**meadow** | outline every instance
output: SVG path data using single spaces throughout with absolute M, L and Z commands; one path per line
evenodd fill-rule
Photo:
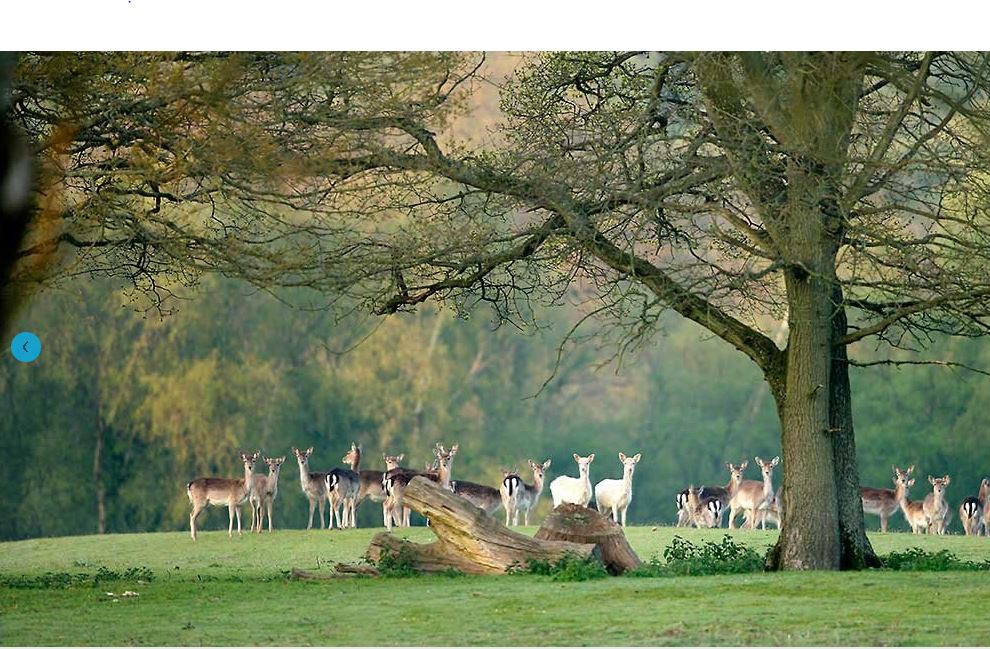
M 338 561 L 359 561 L 376 529 L 341 530 L 292 530 L 228 539 L 225 532 L 208 531 L 194 544 L 185 533 L 155 533 L 37 539 L 0 544 L 0 641 L 5 645 L 769 645 L 918 645 L 985 644 L 990 635 L 990 617 L 972 614 L 986 598 L 988 572 L 898 572 L 749 574 L 700 577 L 633 578 L 621 577 L 567 583 L 536 575 L 473 577 L 459 575 L 404 578 L 344 578 L 314 583 L 289 579 L 290 568 L 329 572 L 328 565 Z M 990 539 L 893 533 L 871 537 L 880 554 L 920 547 L 932 551 L 947 549 L 963 560 L 990 559 Z M 728 531 L 631 526 L 626 533 L 642 559 L 658 553 L 677 535 L 693 542 L 721 539 Z M 776 532 L 733 531 L 734 539 L 762 551 L 774 540 Z M 399 533 L 417 542 L 433 537 L 427 528 L 410 528 Z

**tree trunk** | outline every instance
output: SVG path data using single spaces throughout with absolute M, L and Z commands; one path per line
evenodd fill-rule
M 620 525 L 595 510 L 575 504 L 563 504 L 552 511 L 545 519 L 535 535 L 535 539 L 551 541 L 564 541 L 595 545 L 599 556 L 607 571 L 613 575 L 619 575 L 640 565 L 641 561 L 629 544 Z
M 97 533 L 103 535 L 106 531 L 106 522 L 105 491 L 102 480 L 102 457 L 104 444 L 105 432 L 102 417 L 98 417 L 96 429 L 96 435 L 93 458 L 92 477 L 96 499 Z
M 830 379 L 829 418 L 834 460 L 840 542 L 841 546 L 840 567 L 845 570 L 857 570 L 866 567 L 879 567 L 880 563 L 866 535 L 860 488 L 853 423 L 851 388 L 849 378 L 847 348 L 843 345 L 836 345 L 833 350 Z M 836 284 L 833 291 L 832 341 L 846 334 L 847 323 L 841 286 Z
M 511 531 L 490 515 L 460 497 L 425 478 L 417 477 L 411 480 L 405 491 L 404 504 L 430 520 L 432 530 L 439 539 L 431 544 L 417 544 L 397 538 L 388 533 L 380 533 L 373 538 L 367 552 L 369 559 L 377 563 L 385 553 L 402 553 L 416 569 L 425 572 L 440 572 L 451 569 L 471 574 L 501 574 L 514 567 L 524 567 L 530 559 L 555 563 L 570 553 L 586 559 L 595 556 L 596 545 L 556 541 L 542 541 Z

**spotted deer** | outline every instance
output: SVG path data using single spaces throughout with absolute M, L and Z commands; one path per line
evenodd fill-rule
M 618 457 L 623 466 L 623 476 L 621 480 L 611 479 L 605 479 L 596 484 L 594 491 L 597 509 L 601 514 L 609 510 L 612 518 L 615 522 L 619 523 L 621 518 L 621 526 L 626 527 L 627 511 L 632 499 L 632 481 L 635 468 L 641 458 L 641 454 L 630 457 L 620 452 Z
M 362 455 L 361 445 L 352 442 L 351 449 L 343 456 L 342 461 L 350 466 L 351 470 L 357 473 L 359 477 L 359 487 L 357 496 L 354 503 L 355 508 L 366 498 L 376 502 L 384 503 L 385 495 L 382 484 L 384 472 L 375 470 L 363 470 L 359 468 Z M 384 526 L 386 513 L 383 504 L 383 524 Z
M 306 451 L 301 451 L 293 447 L 292 451 L 297 459 L 300 475 L 300 483 L 302 491 L 309 503 L 309 514 L 307 530 L 312 529 L 314 511 L 318 504 L 320 517 L 320 530 L 325 527 L 324 521 L 325 503 L 328 497 L 326 483 L 328 472 L 310 472 L 309 467 L 309 459 L 313 452 L 313 447 L 309 447 Z
M 729 529 L 735 529 L 735 520 L 739 512 L 745 512 L 749 519 L 747 527 L 753 529 L 757 521 L 757 510 L 773 497 L 772 473 L 774 468 L 779 462 L 779 457 L 775 457 L 769 461 L 765 461 L 756 456 L 756 461 L 761 469 L 763 481 L 743 480 L 739 485 L 735 494 L 730 501 L 729 524 Z
M 717 527 L 721 527 L 723 514 L 729 507 L 730 503 L 743 479 L 744 471 L 748 465 L 748 461 L 744 460 L 738 465 L 726 462 L 725 466 L 730 472 L 729 482 L 724 486 L 702 486 L 699 490 L 699 497 L 703 502 L 715 499 L 719 501 Z M 688 490 L 684 489 L 674 497 L 678 512 L 677 527 L 691 525 L 690 513 L 686 507 Z
M 899 509 L 903 493 L 907 488 L 907 483 L 914 469 L 913 465 L 904 470 L 892 465 L 895 489 L 888 489 L 865 487 L 861 487 L 860 491 L 864 513 L 873 514 L 880 516 L 880 531 L 886 534 L 889 518 Z
M 719 498 L 711 497 L 703 500 L 700 496 L 701 489 L 690 485 L 687 490 L 684 508 L 689 517 L 689 524 L 698 527 L 712 528 L 718 526 L 721 516 L 721 504 Z
M 356 526 L 355 520 L 356 500 L 360 485 L 360 479 L 358 473 L 348 469 L 334 468 L 325 476 L 325 483 L 330 512 L 328 527 L 332 530 L 335 516 L 338 529 Z
M 273 532 L 272 512 L 274 499 L 277 495 L 280 467 L 284 462 L 285 456 L 275 458 L 263 458 L 269 469 L 268 475 L 253 475 L 250 499 L 252 506 L 252 530 L 261 533 L 263 524 L 263 508 L 267 511 L 268 525 L 268 531 Z
M 583 458 L 574 452 L 573 457 L 579 468 L 579 477 L 559 476 L 551 482 L 550 487 L 554 508 L 564 503 L 578 504 L 586 508 L 592 497 L 593 493 L 590 478 L 590 465 L 596 457 L 594 453 Z
M 529 459 L 528 464 L 533 473 L 533 485 L 527 484 L 515 472 L 503 472 L 504 477 L 500 489 L 501 500 L 506 516 L 506 526 L 510 525 L 510 517 L 514 526 L 519 526 L 519 514 L 523 513 L 524 525 L 529 526 L 529 513 L 536 505 L 543 490 L 546 470 L 551 466 L 551 459 L 547 459 L 542 465 Z
M 933 489 L 932 493 L 927 494 L 923 502 L 923 511 L 928 520 L 928 533 L 941 535 L 945 534 L 951 515 L 945 496 L 946 490 L 951 478 L 947 475 L 941 478 L 927 477 Z
M 253 480 L 253 471 L 260 453 L 249 454 L 241 452 L 240 456 L 244 469 L 244 478 L 224 478 L 202 477 L 187 483 L 187 495 L 192 506 L 190 517 L 190 527 L 192 540 L 197 540 L 196 518 L 209 505 L 227 505 L 229 519 L 228 536 L 232 537 L 234 519 L 236 514 L 238 534 L 242 534 L 240 505 L 249 497 Z
M 985 529 L 984 516 L 988 506 L 988 498 L 990 498 L 990 479 L 984 478 L 981 483 L 977 497 L 969 496 L 964 499 L 959 508 L 959 514 L 966 536 L 980 536 L 983 532 L 990 536 L 990 530 Z

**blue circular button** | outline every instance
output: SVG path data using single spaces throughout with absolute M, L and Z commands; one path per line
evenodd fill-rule
M 19 361 L 26 363 L 32 362 L 38 358 L 42 349 L 42 345 L 38 336 L 30 332 L 20 332 L 14 336 L 11 345 L 11 351 L 14 357 Z

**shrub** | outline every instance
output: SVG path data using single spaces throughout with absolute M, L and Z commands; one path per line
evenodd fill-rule
M 735 542 L 730 536 L 726 535 L 720 542 L 705 541 L 700 547 L 676 535 L 663 551 L 663 561 L 656 554 L 640 567 L 624 574 L 631 577 L 658 577 L 700 575 L 733 574 L 760 572 L 764 570 L 765 558 L 750 547 Z
M 146 567 L 133 567 L 120 570 L 115 570 L 100 566 L 95 573 L 87 573 L 47 572 L 40 575 L 27 576 L 23 575 L 0 575 L 0 586 L 15 588 L 66 588 L 79 585 L 96 587 L 103 583 L 121 581 L 142 581 L 149 582 L 154 579 L 153 571 Z
M 394 551 L 384 547 L 377 562 L 371 561 L 369 557 L 365 556 L 365 560 L 372 565 L 380 572 L 382 576 L 391 577 L 411 577 L 420 574 L 415 565 L 412 551 L 407 547 L 403 545 L 399 549 Z
M 959 559 L 955 554 L 945 549 L 934 552 L 925 551 L 918 547 L 914 547 L 902 552 L 895 551 L 880 557 L 883 569 L 898 571 L 971 571 L 990 570 L 990 559 L 979 562 Z
M 557 561 L 552 563 L 544 560 L 529 560 L 524 568 L 511 569 L 509 574 L 530 574 L 548 576 L 557 581 L 583 581 L 607 577 L 608 574 L 601 562 L 595 559 L 585 559 L 573 554 L 568 554 Z

